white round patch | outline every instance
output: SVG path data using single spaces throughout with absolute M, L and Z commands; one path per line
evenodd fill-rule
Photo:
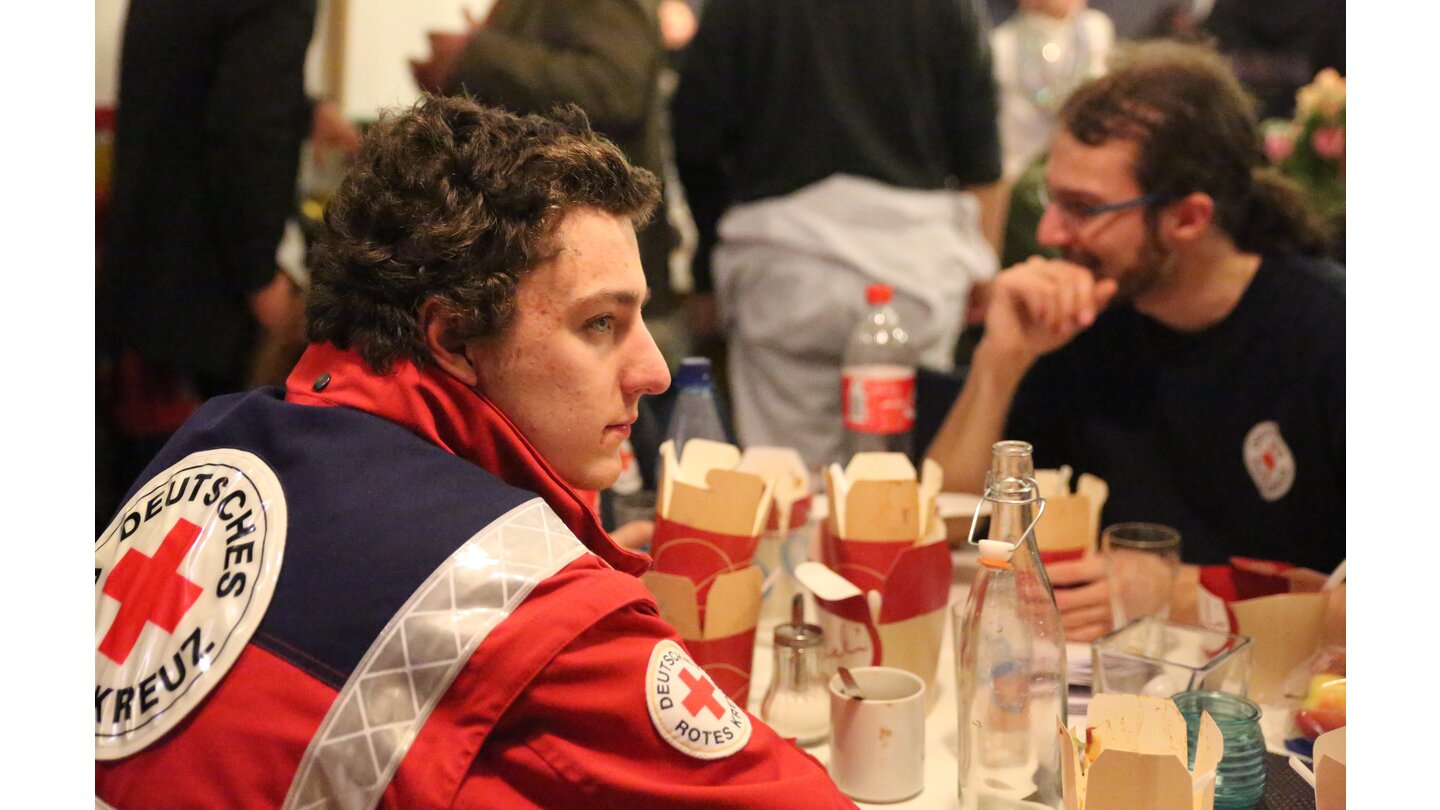
M 671 746 L 692 757 L 709 760 L 727 757 L 742 749 L 751 737 L 752 726 L 748 715 L 720 690 L 679 644 L 669 639 L 657 643 L 649 661 L 645 686 L 645 697 L 650 717 L 657 731 Z
M 1261 496 L 1266 502 L 1274 502 L 1285 496 L 1293 485 L 1296 473 L 1296 463 L 1293 454 L 1281 435 L 1278 424 L 1268 419 L 1253 426 L 1244 438 L 1243 453 L 1245 465 Z
M 95 544 L 95 757 L 100 760 L 115 760 L 143 750 L 185 718 L 229 671 L 266 613 L 282 563 L 286 529 L 286 506 L 279 480 L 261 459 L 250 453 L 231 448 L 194 453 L 150 480 L 121 511 Z

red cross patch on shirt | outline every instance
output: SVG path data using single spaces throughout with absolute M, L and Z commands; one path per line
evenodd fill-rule
M 729 756 L 743 748 L 750 738 L 752 727 L 751 718 L 714 684 L 714 680 L 697 665 L 682 646 L 673 640 L 667 639 L 656 643 L 647 669 L 645 692 L 647 706 L 655 731 L 670 745 L 685 754 L 702 759 L 715 759 Z

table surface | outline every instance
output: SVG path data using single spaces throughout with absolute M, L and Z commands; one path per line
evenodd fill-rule
M 888 804 L 857 803 L 863 808 L 892 808 L 896 810 L 948 810 L 959 807 L 958 795 L 957 710 L 955 689 L 953 630 L 947 617 L 933 689 L 937 692 L 926 716 L 925 786 L 921 793 L 907 801 Z M 1278 741 L 1269 738 L 1272 753 L 1267 755 L 1267 791 L 1261 807 L 1267 810 L 1314 809 L 1313 790 L 1289 769 L 1287 758 L 1274 754 Z M 748 707 L 749 711 L 758 717 L 761 702 L 773 672 L 773 628 L 785 620 L 776 615 L 762 615 L 757 634 Z M 949 604 L 964 603 L 976 568 L 973 554 L 962 551 L 952 553 L 954 568 Z M 806 751 L 828 766 L 830 751 L 827 742 L 805 747 Z M 1089 658 L 1089 644 L 1069 644 L 1068 650 L 1071 660 Z M 813 600 L 807 599 L 807 620 L 815 621 Z M 1072 709 L 1069 722 L 1083 724 L 1083 716 Z

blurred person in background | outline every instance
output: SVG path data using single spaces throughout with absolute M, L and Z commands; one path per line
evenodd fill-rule
M 635 234 L 660 199 L 658 181 L 594 132 L 575 106 L 524 119 L 462 99 L 427 96 L 411 110 L 385 114 L 369 131 L 358 163 L 329 202 L 306 311 L 309 346 L 285 386 L 216 398 L 195 414 L 144 471 L 96 549 L 96 797 L 117 808 L 275 806 L 810 808 L 850 807 L 819 763 L 729 700 L 694 662 L 638 577 L 649 559 L 616 546 L 576 490 L 608 487 L 621 470 L 619 451 L 642 397 L 665 390 L 669 374 L 640 313 L 647 291 Z
M 1037 468 L 1070 465 L 1077 473 L 1094 473 L 1110 484 L 1102 522 L 1147 521 L 1171 525 L 1181 532 L 1186 563 L 1224 564 L 1234 555 L 1284 561 L 1327 572 L 1345 557 L 1345 299 L 1342 268 L 1322 259 L 1324 236 L 1299 189 L 1265 164 L 1252 101 L 1213 50 L 1157 41 L 1116 56 L 1109 75 L 1080 87 L 1065 104 L 1045 172 L 1048 200 L 1036 238 L 1062 252 L 1059 259 L 1035 258 L 1000 273 L 992 288 L 984 329 L 966 384 L 928 453 L 946 469 L 946 489 L 980 492 L 991 445 L 1003 436 L 1033 443 Z M 1070 640 L 1090 640 L 1110 630 L 1109 594 L 1099 557 L 1047 566 Z
M 1246 0 L 1215 0 L 1213 8 L 1202 22 L 1202 31 L 1214 37 L 1217 48 L 1229 58 L 1232 68 L 1241 82 L 1260 101 L 1260 118 L 1289 118 L 1295 110 L 1297 91 L 1312 80 L 1322 68 L 1331 68 L 1343 75 L 1345 71 L 1345 0 L 1268 0 L 1259 3 Z
M 1038 252 L 1033 236 L 1038 216 L 1035 180 L 1043 174 L 1043 167 L 1037 168 L 1058 124 L 1058 112 L 1068 94 L 1083 81 L 1102 74 L 1115 36 L 1114 26 L 1105 14 L 1088 7 L 1085 0 L 1024 0 L 990 35 L 1000 106 L 999 124 L 1002 148 L 1003 186 L 994 199 L 1001 210 L 987 216 L 987 225 L 998 230 L 990 238 L 998 245 L 1002 264 L 1007 266 Z M 979 330 L 977 323 L 964 334 L 965 359 L 971 355 Z
M 615 142 L 632 162 L 661 176 L 663 172 L 665 129 L 659 79 L 665 56 L 658 0 L 497 0 L 482 21 L 466 15 L 466 31 L 429 33 L 431 52 L 425 60 L 412 61 L 412 71 L 421 90 L 450 95 L 467 94 L 481 102 L 521 114 L 544 114 L 557 105 L 574 103 L 586 112 L 598 132 Z M 670 279 L 670 255 L 677 241 L 663 209 L 640 233 L 640 250 L 653 298 L 646 312 L 654 319 L 665 319 L 679 304 Z M 667 357 L 684 354 L 683 335 L 669 336 L 670 323 L 664 323 L 667 334 L 658 336 Z M 670 36 L 682 35 L 683 21 L 668 14 Z
M 1203 17 L 1213 0 L 1088 0 L 1089 7 L 1103 14 L 1112 21 L 1116 39 L 1124 41 L 1136 41 L 1162 36 L 1172 32 L 1176 21 L 1183 18 L 1187 20 Z M 1004 20 L 1023 4 L 1017 0 L 985 0 L 992 19 Z
M 681 67 L 681 80 L 671 106 L 677 168 L 698 230 L 693 323 L 698 336 L 719 332 L 726 340 L 729 391 L 740 444 L 793 446 L 811 467 L 841 460 L 841 360 L 849 335 L 866 309 L 865 289 L 871 282 L 886 282 L 923 366 L 949 371 L 969 291 L 998 268 L 994 248 L 984 237 L 977 189 L 988 189 L 1001 177 L 996 98 L 983 7 L 968 0 L 910 0 L 879 4 L 865 0 L 708 0 Z
M 1106 58 L 1114 41 L 1114 26 L 1106 15 L 1087 7 L 1086 0 L 1021 0 L 1017 9 L 990 33 L 996 82 L 1000 96 L 1000 129 L 1004 178 L 1011 184 L 1028 165 L 1043 153 L 1055 131 L 1059 109 L 1072 90 L 1087 79 L 1103 74 Z
M 341 118 L 334 102 L 312 102 L 304 92 L 304 61 L 315 23 L 316 0 L 131 0 L 125 21 L 117 103 L 109 220 L 99 269 L 96 307 L 100 426 L 112 438 L 98 462 L 97 520 L 106 520 L 123 488 L 196 406 L 206 398 L 247 388 L 262 345 L 268 342 L 302 343 L 303 294 L 275 259 L 286 221 L 297 209 L 296 186 L 302 141 L 314 129 L 316 138 L 350 151 L 358 150 L 358 132 Z

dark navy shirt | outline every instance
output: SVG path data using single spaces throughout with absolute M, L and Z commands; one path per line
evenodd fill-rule
M 1182 532 L 1182 555 L 1187 562 L 1215 565 L 1236 556 L 1281 560 L 1327 572 L 1345 558 L 1345 309 L 1343 271 L 1331 263 L 1290 256 L 1268 256 L 1230 316 L 1200 333 L 1178 333 L 1122 304 L 1111 308 L 1070 344 L 1040 359 L 1023 380 L 1010 413 L 1006 437 L 1033 443 L 1037 468 L 1065 465 L 1103 477 L 1111 488 L 1102 523 L 1149 521 L 1175 526 Z

